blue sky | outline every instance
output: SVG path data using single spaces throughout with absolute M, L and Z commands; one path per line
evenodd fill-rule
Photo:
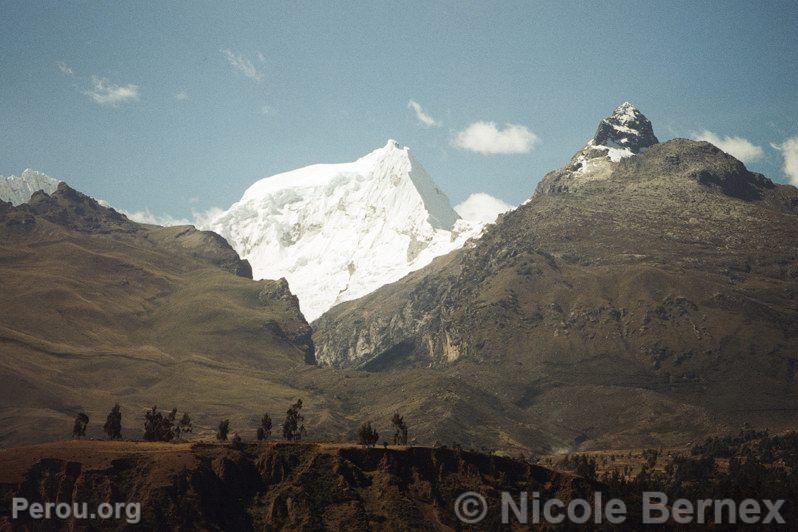
M 798 130 L 798 2 L 396 2 L 257 2 L 232 4 L 212 2 L 0 2 L 0 174 L 17 174 L 27 167 L 41 170 L 119 208 L 185 217 L 193 210 L 230 206 L 255 179 L 312 163 L 351 161 L 394 138 L 409 147 L 455 204 L 475 192 L 485 192 L 515 205 L 528 198 L 543 173 L 560 166 L 592 135 L 599 120 L 625 99 L 633 102 L 649 117 L 660 140 L 707 131 L 719 137 L 740 137 L 728 145 L 744 148 L 750 167 L 784 183 L 789 181 L 784 166 L 791 145 L 798 161 Z M 455 140 L 477 122 L 495 123 L 497 131 L 487 149 Z M 426 125 L 408 104 L 412 99 L 429 118 Z

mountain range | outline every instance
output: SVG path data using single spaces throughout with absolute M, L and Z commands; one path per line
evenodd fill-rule
M 531 199 L 487 228 L 476 244 L 435 260 L 432 264 L 361 299 L 336 306 L 313 323 L 317 359 L 321 364 L 382 374 L 419 368 L 445 373 L 483 396 L 482 402 L 529 427 L 547 432 L 547 440 L 594 447 L 677 444 L 701 434 L 736 428 L 745 423 L 776 428 L 794 425 L 798 399 L 795 368 L 798 349 L 798 191 L 792 186 L 775 184 L 709 143 L 680 139 L 659 143 L 648 120 L 627 102 L 601 122 L 596 133 L 565 167 L 544 176 Z M 463 385 L 446 397 L 453 413 L 467 407 Z M 499 435 L 508 444 L 515 438 L 511 430 Z
M 0 330 L 3 427 L 0 436 L 2 445 L 62 437 L 77 410 L 103 416 L 115 401 L 123 406 L 126 434 L 140 432 L 140 413 L 154 404 L 193 411 L 199 432 L 206 435 L 222 417 L 244 432 L 254 426 L 263 411 L 280 412 L 297 397 L 305 399 L 309 431 L 318 438 L 351 439 L 362 420 L 386 421 L 397 409 L 405 416 L 417 441 L 531 450 L 637 447 L 684 444 L 698 436 L 734 430 L 744 424 L 775 429 L 794 427 L 798 398 L 795 375 L 798 349 L 798 190 L 774 183 L 709 143 L 678 139 L 660 143 L 648 118 L 626 102 L 600 123 L 596 132 L 565 166 L 544 176 L 530 200 L 486 226 L 462 221 L 408 150 L 392 142 L 353 163 L 311 166 L 254 183 L 238 202 L 211 223 L 217 232 L 140 224 L 61 183 L 55 190 L 34 193 L 27 204 L 0 204 Z M 253 281 L 265 275 L 289 279 Z
M 9 202 L 13 205 L 19 205 L 28 201 L 34 193 L 41 190 L 49 194 L 55 191 L 60 181 L 35 170 L 26 169 L 18 176 L 13 175 L 7 176 L 0 176 L 0 201 L 4 201 Z

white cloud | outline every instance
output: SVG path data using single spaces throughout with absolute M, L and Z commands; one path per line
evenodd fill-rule
M 258 51 L 256 52 L 256 56 L 259 62 L 264 63 L 265 63 L 266 59 L 265 55 L 262 52 Z
M 764 150 L 760 147 L 755 145 L 745 138 L 739 137 L 721 137 L 710 131 L 706 130 L 694 135 L 694 139 L 709 142 L 725 152 L 731 155 L 744 163 L 748 163 L 759 159 L 764 156 Z
M 465 200 L 454 207 L 455 211 L 465 220 L 484 223 L 494 223 L 499 214 L 513 209 L 513 206 L 503 201 L 488 194 L 479 192 L 472 194 Z
M 438 127 L 441 125 L 436 121 L 428 114 L 423 110 L 420 104 L 413 100 L 409 100 L 407 105 L 408 109 L 412 109 L 414 111 L 417 118 L 420 123 L 427 127 Z
M 108 79 L 95 76 L 91 76 L 91 89 L 83 92 L 99 105 L 106 105 L 115 106 L 121 103 L 133 100 L 137 100 L 139 96 L 139 86 L 132 84 L 122 86 L 111 83 Z
M 118 211 L 124 214 L 133 221 L 140 223 L 164 226 L 191 225 L 193 222 L 184 218 L 176 218 L 168 214 L 160 215 L 152 213 L 150 210 L 146 208 L 143 210 L 131 212 L 123 210 Z
M 798 135 L 785 140 L 781 145 L 771 144 L 774 148 L 782 152 L 784 160 L 783 170 L 789 178 L 792 185 L 798 186 Z
M 213 221 L 226 211 L 218 207 L 212 207 L 202 212 L 192 210 L 192 215 L 194 219 L 193 223 L 198 229 L 205 230 L 214 230 L 211 228 Z
M 57 68 L 65 75 L 72 76 L 74 75 L 74 72 L 72 68 L 71 68 L 62 61 L 60 61 L 56 63 Z
M 184 91 L 180 90 L 182 91 L 178 91 L 175 95 L 175 99 L 179 101 L 184 101 L 189 99 L 189 98 L 188 94 Z
M 201 230 L 213 230 L 211 226 L 213 221 L 220 215 L 226 211 L 215 206 L 203 211 L 199 211 L 191 208 L 191 218 L 176 217 L 170 214 L 158 214 L 154 213 L 148 208 L 136 211 L 129 211 L 122 209 L 117 209 L 117 211 L 125 215 L 130 219 L 138 223 L 158 225 L 167 227 L 172 226 L 192 225 Z M 195 204 L 199 202 L 199 197 L 193 197 L 189 199 L 189 204 Z M 106 203 L 105 206 L 111 206 Z
M 539 139 L 537 135 L 524 126 L 513 124 L 506 124 L 503 130 L 498 129 L 494 122 L 477 121 L 456 135 L 452 142 L 455 147 L 483 154 L 513 154 L 530 152 Z
M 221 51 L 225 56 L 232 67 L 242 73 L 247 77 L 257 82 L 262 81 L 263 77 L 262 73 L 258 71 L 251 61 L 243 55 L 237 55 L 228 49 L 222 49 Z

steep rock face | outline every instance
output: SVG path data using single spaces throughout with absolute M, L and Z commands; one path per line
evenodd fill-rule
M 209 223 L 208 227 L 225 237 L 241 255 L 252 264 L 255 278 L 286 278 L 299 299 L 303 312 L 310 321 L 335 304 L 362 296 L 427 264 L 435 257 L 462 246 L 465 241 L 479 232 L 479 226 L 460 219 L 446 197 L 406 147 L 402 149 L 394 140 L 352 163 L 314 165 L 263 179 L 252 185 L 237 203 Z
M 328 530 L 453 530 L 461 526 L 454 512 L 454 502 L 463 491 L 477 491 L 485 496 L 492 510 L 478 528 L 490 531 L 501 526 L 500 491 L 537 491 L 542 498 L 556 497 L 567 502 L 576 497 L 591 497 L 595 487 L 581 478 L 557 472 L 519 460 L 450 449 L 416 448 L 365 449 L 361 447 L 305 444 L 280 444 L 250 445 L 240 450 L 214 445 L 172 445 L 120 442 L 62 442 L 29 448 L 23 456 L 23 449 L 0 450 L 0 525 L 22 527 L 36 524 L 28 519 L 12 522 L 10 514 L 12 497 L 25 497 L 32 501 L 76 502 L 96 504 L 136 501 L 141 503 L 141 521 L 134 526 L 144 529 L 295 530 L 299 529 Z M 117 527 L 130 526 L 123 517 Z M 86 525 L 76 520 L 63 525 Z
M 764 426 L 784 426 L 795 422 L 791 409 L 798 406 L 798 386 L 794 372 L 798 324 L 798 190 L 773 183 L 710 144 L 678 139 L 650 146 L 641 153 L 614 162 L 607 157 L 601 178 L 585 179 L 580 169 L 565 169 L 546 175 L 532 200 L 504 216 L 475 243 L 361 299 L 337 306 L 314 323 L 317 358 L 322 364 L 384 372 L 428 366 L 429 372 L 466 375 L 470 385 L 486 391 L 498 404 L 523 410 L 526 422 L 584 446 L 686 442 L 697 434 L 747 422 Z
M 49 194 L 55 191 L 58 185 L 59 181 L 44 174 L 27 168 L 20 176 L 0 176 L 0 201 L 9 202 L 14 205 L 18 205 L 27 202 L 34 193 L 41 190 Z

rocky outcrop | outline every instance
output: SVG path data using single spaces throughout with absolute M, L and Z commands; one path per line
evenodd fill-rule
M 601 121 L 594 136 L 588 144 L 594 146 L 603 146 L 619 148 L 626 148 L 634 154 L 638 154 L 659 142 L 653 131 L 652 124 L 635 106 L 628 102 L 624 102 L 614 110 L 612 115 Z
M 290 314 L 290 323 L 295 325 L 289 329 L 282 325 L 276 320 L 271 319 L 264 323 L 264 328 L 270 331 L 277 336 L 301 348 L 305 354 L 305 363 L 310 364 L 316 364 L 314 344 L 312 338 L 312 329 L 305 319 L 301 312 L 297 296 L 292 293 L 285 277 L 275 281 L 262 281 L 263 286 L 258 294 L 258 299 L 267 305 L 277 301 L 282 302 Z
M 455 499 L 466 490 L 483 494 L 492 510 L 478 526 L 480 530 L 496 529 L 501 523 L 500 494 L 503 489 L 514 493 L 538 491 L 542 498 L 558 497 L 566 502 L 572 498 L 593 496 L 594 486 L 580 478 L 546 469 L 520 460 L 446 448 L 367 448 L 335 445 L 278 443 L 246 446 L 238 450 L 217 445 L 173 445 L 120 442 L 60 442 L 33 451 L 48 456 L 37 460 L 22 458 L 23 449 L 0 451 L 0 528 L 39 525 L 30 519 L 10 520 L 11 498 L 24 497 L 31 501 L 80 502 L 95 508 L 98 503 L 141 502 L 141 522 L 128 524 L 124 518 L 111 522 L 70 520 L 49 522 L 53 529 L 92 526 L 144 529 L 291 530 L 303 529 L 354 530 L 452 530 L 461 526 L 454 512 Z M 75 455 L 78 448 L 84 451 L 80 457 Z
M 538 192 L 546 193 L 559 192 L 578 189 L 582 184 L 599 179 L 606 179 L 617 162 L 641 153 L 659 142 L 653 131 L 652 123 L 634 106 L 628 102 L 624 102 L 613 111 L 612 115 L 601 120 L 594 136 L 578 151 L 562 169 L 547 174 L 538 185 Z
M 94 199 L 75 190 L 61 181 L 51 196 L 42 190 L 34 192 L 29 201 L 20 205 L 16 209 L 21 214 L 35 215 L 67 229 L 87 233 L 105 233 L 113 231 L 136 231 L 139 225 L 129 220 L 122 214 L 109 207 L 104 207 Z

